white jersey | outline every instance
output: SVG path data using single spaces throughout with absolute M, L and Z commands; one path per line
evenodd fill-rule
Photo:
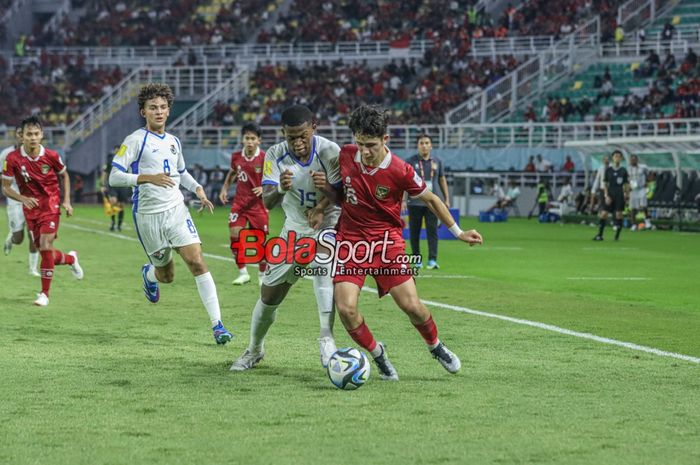
M 630 181 L 630 185 L 632 190 L 642 190 L 646 188 L 647 180 L 648 167 L 645 165 L 630 166 L 628 168 L 628 172 Z
M 179 139 L 173 135 L 166 132 L 162 136 L 141 127 L 126 138 L 113 159 L 112 166 L 121 171 L 134 174 L 146 174 L 150 175 L 164 173 L 168 174 L 175 184 L 173 187 L 163 187 L 148 183 L 142 184 L 134 187 L 133 206 L 133 211 L 145 214 L 151 214 L 165 211 L 184 203 L 184 198 L 180 190 L 181 175 L 186 171 L 185 164 Z
M 14 146 L 11 146 L 6 148 L 0 152 L 0 170 L 4 169 L 4 164 L 7 157 L 12 151 L 16 150 Z M 22 205 L 22 203 L 8 197 L 7 198 L 7 203 L 8 207 L 12 205 Z M 15 179 L 13 177 L 11 184 L 12 189 L 19 193 L 19 188 Z
M 310 235 L 316 233 L 308 224 L 306 212 L 317 205 L 325 195 L 315 187 L 311 173 L 317 171 L 322 171 L 326 173 L 327 181 L 332 185 L 340 184 L 339 156 L 340 148 L 336 143 L 319 136 L 313 136 L 311 154 L 308 161 L 304 165 L 291 153 L 286 140 L 267 149 L 265 158 L 262 185 L 278 185 L 281 173 L 289 169 L 293 174 L 292 188 L 283 196 L 282 207 L 285 213 L 285 228 L 306 235 Z M 335 226 L 341 209 L 332 203 L 326 211 L 322 228 Z
M 605 173 L 609 165 L 602 164 L 598 169 L 592 186 L 591 193 L 595 195 L 599 190 L 603 189 L 603 184 Z

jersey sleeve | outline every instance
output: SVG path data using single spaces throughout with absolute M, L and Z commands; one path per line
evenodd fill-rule
M 281 144 L 273 146 L 266 152 L 263 168 L 263 174 L 262 185 L 278 185 L 280 177 L 280 170 L 276 160 L 284 154 L 281 153 Z
M 238 152 L 233 152 L 231 153 L 230 162 L 230 169 L 234 171 L 235 173 L 236 169 L 236 153 Z
M 5 179 L 14 179 L 14 165 L 12 162 L 12 158 L 8 156 L 3 160 L 2 165 L 2 177 Z
M 173 136 L 175 140 L 178 150 L 177 169 L 178 173 L 182 175 L 182 174 L 186 172 L 186 162 L 185 164 L 184 156 L 179 139 L 177 137 Z
M 112 166 L 122 172 L 128 172 L 132 163 L 134 163 L 138 158 L 142 143 L 142 141 L 132 135 L 126 138 L 115 155 L 112 161 Z
M 412 198 L 418 197 L 429 191 L 424 181 L 415 171 L 412 165 L 404 162 L 404 171 L 399 180 L 400 185 L 399 187 L 406 192 Z
M 66 171 L 66 167 L 60 155 L 56 152 L 55 151 L 52 155 L 51 160 L 53 167 L 54 171 L 59 174 L 61 174 Z
M 326 170 L 326 176 L 328 183 L 334 186 L 339 186 L 341 182 L 339 161 L 340 151 L 340 147 L 336 143 L 329 141 L 330 142 L 319 155 L 321 159 L 322 163 Z

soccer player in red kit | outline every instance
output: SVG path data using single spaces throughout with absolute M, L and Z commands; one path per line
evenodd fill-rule
M 265 152 L 259 148 L 261 135 L 261 129 L 257 124 L 249 123 L 242 126 L 241 132 L 244 149 L 234 152 L 231 157 L 231 166 L 218 197 L 223 204 L 228 204 L 228 189 L 232 182 L 238 182 L 229 217 L 230 245 L 239 270 L 239 276 L 233 281 L 233 285 L 242 285 L 250 281 L 250 277 L 244 263 L 238 257 L 236 244 L 238 243 L 240 231 L 248 225 L 252 228 L 262 230 L 267 236 L 268 230 L 268 212 L 264 205 L 262 197 L 262 181 Z M 266 263 L 262 260 L 259 264 L 259 274 L 265 273 Z
M 367 274 L 371 274 L 376 281 L 380 297 L 390 294 L 396 303 L 407 315 L 426 343 L 431 353 L 449 373 L 455 373 L 462 367 L 459 358 L 440 341 L 435 323 L 430 312 L 420 300 L 410 268 L 395 258 L 405 254 L 405 244 L 402 238 L 403 223 L 400 213 L 404 191 L 410 196 L 422 200 L 428 207 L 457 238 L 472 245 L 483 243 L 481 235 L 476 230 L 462 231 L 452 218 L 446 206 L 426 185 L 410 164 L 406 163 L 387 148 L 387 113 L 380 108 L 364 105 L 359 107 L 351 114 L 349 125 L 357 145 L 347 145 L 342 148 L 339 159 L 341 180 L 343 184 L 342 212 L 337 227 L 337 244 L 342 258 L 341 241 L 348 241 L 353 244 L 379 242 L 385 237 L 390 241 L 385 244 L 379 243 L 372 258 L 366 261 L 348 262 L 337 268 L 334 280 L 334 298 L 340 319 L 353 340 L 371 354 L 377 365 L 382 379 L 398 380 L 398 374 L 388 359 L 384 346 L 376 341 L 358 308 L 358 298 Z
M 58 153 L 42 146 L 43 131 L 41 121 L 33 116 L 22 121 L 23 144 L 19 148 L 8 155 L 3 168 L 3 192 L 6 196 L 22 203 L 27 225 L 35 245 L 39 248 L 41 257 L 41 282 L 42 290 L 33 304 L 40 306 L 47 306 L 49 302 L 49 293 L 55 265 L 69 265 L 76 279 L 83 279 L 83 272 L 78 262 L 77 254 L 74 250 L 66 254 L 52 247 L 57 236 L 61 205 L 59 183 L 59 174 L 63 181 L 64 192 L 62 205 L 68 217 L 72 216 L 73 211 L 70 201 L 70 180 L 65 166 Z M 17 183 L 20 192 L 15 191 L 11 186 L 13 178 Z

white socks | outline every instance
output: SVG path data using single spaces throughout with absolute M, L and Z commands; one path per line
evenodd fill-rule
M 244 264 L 244 266 L 238 269 L 239 273 L 239 275 L 248 275 L 247 267 Z
M 275 320 L 277 312 L 276 312 L 278 305 L 267 305 L 263 303 L 261 299 L 258 299 L 254 308 L 251 320 L 250 342 L 248 348 L 250 352 L 258 353 L 262 352 L 264 339 L 269 329 Z
M 155 273 L 156 268 L 155 266 L 151 266 L 148 270 L 146 275 L 147 279 L 151 282 L 158 282 L 158 280 Z
M 32 272 L 38 272 L 37 268 L 40 256 L 40 252 L 31 253 L 30 251 L 28 260 L 29 266 L 29 271 Z
M 208 314 L 213 326 L 216 326 L 221 319 L 221 315 L 218 297 L 216 287 L 210 271 L 199 276 L 195 276 L 195 280 L 200 297 L 201 300 Z M 151 268 L 152 271 L 155 268 Z
M 320 326 L 320 337 L 333 337 L 333 328 L 335 312 L 333 297 L 333 279 L 329 274 L 325 276 L 312 276 L 314 292 L 316 299 L 319 316 Z

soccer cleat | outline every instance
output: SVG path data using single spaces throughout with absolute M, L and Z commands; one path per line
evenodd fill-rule
M 233 339 L 233 335 L 227 330 L 225 328 L 220 320 L 219 320 L 217 325 L 212 328 L 214 338 L 217 344 L 221 345 L 225 345 L 225 344 Z
M 84 275 L 83 271 L 79 264 L 77 252 L 75 251 L 71 251 L 67 254 L 74 257 L 74 262 L 71 266 L 70 264 L 72 274 L 76 279 L 81 280 L 83 279 Z
M 9 255 L 11 251 L 13 245 L 12 240 L 12 233 L 10 233 L 7 237 L 4 243 L 3 248 L 4 255 Z
M 438 360 L 443 367 L 449 372 L 454 374 L 458 372 L 461 367 L 461 363 L 458 357 L 452 352 L 441 342 L 436 347 L 430 351 L 433 357 Z
M 384 380 L 396 381 L 400 380 L 397 372 L 387 357 L 384 344 L 378 341 L 378 345 L 381 347 L 382 351 L 381 355 L 374 357 L 375 364 L 376 364 L 379 370 L 379 374 L 380 378 Z
M 230 371 L 245 371 L 251 369 L 261 361 L 263 360 L 264 356 L 264 352 L 253 352 L 248 349 L 246 349 L 244 353 L 235 361 L 233 363 L 230 368 Z
M 437 264 L 436 260 L 429 260 L 427 266 L 425 267 L 429 270 L 435 269 L 439 269 L 439 265 Z
M 31 269 L 30 271 L 29 269 L 29 274 L 32 276 L 36 277 L 40 277 L 41 275 L 37 270 L 33 269 Z
M 34 302 L 34 305 L 39 306 L 46 307 L 49 303 L 49 298 L 43 292 L 38 294 L 37 293 L 37 298 Z
M 423 266 L 421 262 L 417 262 L 419 263 L 415 263 L 414 266 L 417 269 L 421 269 Z
M 232 282 L 233 285 L 242 285 L 247 283 L 251 281 L 250 275 L 248 274 L 241 274 L 234 280 Z
M 324 368 L 327 368 L 329 361 L 331 357 L 337 350 L 337 348 L 333 337 L 321 337 L 318 338 L 320 350 L 320 355 L 321 363 Z
M 603 236 L 599 235 L 596 235 L 593 239 L 593 241 L 603 241 Z
M 157 282 L 152 282 L 147 278 L 147 274 L 149 270 L 153 265 L 149 264 L 145 264 L 142 268 L 143 289 L 146 297 L 151 303 L 157 303 L 159 300 L 159 287 Z

